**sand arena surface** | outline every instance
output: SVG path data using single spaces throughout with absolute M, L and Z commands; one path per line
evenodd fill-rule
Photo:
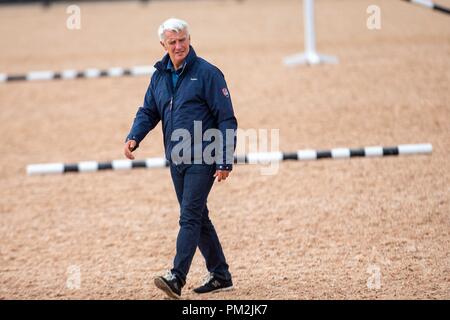
M 46 10 L 39 6 L 0 7 L 0 72 L 23 73 L 33 70 L 52 70 L 121 67 L 153 63 L 163 55 L 155 30 L 164 19 L 173 15 L 185 19 L 191 24 L 192 43 L 199 55 L 217 65 L 226 75 L 240 128 L 280 128 L 280 150 L 286 151 L 430 142 L 435 147 L 431 156 L 282 163 L 277 175 L 261 176 L 259 166 L 237 166 L 228 181 L 215 185 L 209 199 L 210 215 L 219 233 L 235 284 L 235 291 L 203 296 L 192 295 L 191 289 L 201 282 L 205 272 L 203 259 L 197 251 L 183 295 L 185 299 L 450 299 L 450 89 L 450 17 L 402 1 L 316 0 L 318 51 L 338 56 L 341 64 L 287 69 L 281 59 L 304 49 L 300 1 L 280 1 L 218 1 L 127 3 L 81 3 L 81 31 L 66 30 L 66 5 L 55 5 Z M 153 285 L 153 278 L 171 267 L 178 228 L 178 208 L 168 169 L 26 177 L 25 166 L 34 163 L 121 160 L 123 142 L 148 84 L 148 77 L 0 83 L 0 299 L 162 299 L 166 297 Z M 160 124 L 143 142 L 135 157 L 140 158 L 162 156 L 163 150 Z M 366 8 L 372 3 L 381 6 L 382 30 L 371 31 L 366 28 Z M 79 288 L 71 279 L 78 269 L 82 277 Z M 440 0 L 440 4 L 450 6 L 450 1 Z

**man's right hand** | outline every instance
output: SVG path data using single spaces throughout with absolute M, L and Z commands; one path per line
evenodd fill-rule
M 129 140 L 125 143 L 124 150 L 124 154 L 128 159 L 133 160 L 135 159 L 134 155 L 132 153 L 136 146 L 136 141 L 134 140 Z

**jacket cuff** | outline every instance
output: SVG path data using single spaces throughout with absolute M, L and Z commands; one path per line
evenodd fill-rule
M 129 136 L 131 135 L 127 136 L 126 141 L 125 139 L 125 143 L 129 141 L 129 140 L 133 140 L 136 141 L 136 145 L 134 149 L 132 151 L 136 150 L 139 146 L 139 142 L 137 138 L 135 137 L 137 136 Z
M 216 164 L 216 169 L 219 170 L 231 171 L 233 166 L 232 164 Z

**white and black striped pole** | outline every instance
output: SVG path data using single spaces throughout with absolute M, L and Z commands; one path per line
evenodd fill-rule
M 235 156 L 234 163 L 266 164 L 272 162 L 292 160 L 304 161 L 326 159 L 342 159 L 356 157 L 376 157 L 406 155 L 423 154 L 430 154 L 432 151 L 432 144 L 405 144 L 391 147 L 374 146 L 354 149 L 344 148 L 336 148 L 328 150 L 317 150 L 307 149 L 289 153 L 275 152 L 255 153 L 239 156 Z M 165 158 L 150 158 L 143 160 L 116 160 L 108 162 L 85 161 L 73 164 L 56 163 L 44 164 L 32 164 L 27 166 L 27 175 L 54 174 L 59 174 L 73 172 L 91 172 L 103 170 L 128 170 L 138 168 L 161 168 L 170 166 L 168 162 Z
M 27 175 L 46 174 L 57 174 L 73 172 L 93 172 L 103 170 L 128 170 L 138 168 L 158 168 L 167 167 L 169 164 L 165 158 L 149 158 L 145 160 L 133 160 L 135 161 L 124 159 L 108 162 L 84 161 L 78 163 L 70 164 L 59 163 L 37 164 L 27 165 Z
M 102 70 L 95 68 L 91 68 L 80 71 L 70 69 L 56 72 L 54 71 L 32 71 L 25 74 L 8 75 L 4 73 L 0 73 L 0 83 L 4 82 L 23 81 L 57 80 L 66 79 L 89 78 L 110 77 L 133 76 L 144 76 L 153 74 L 155 70 L 154 66 L 144 65 L 142 66 L 136 66 L 129 68 L 113 67 L 108 69 Z
M 431 9 L 441 12 L 441 13 L 450 14 L 450 9 L 442 6 L 433 2 L 430 0 L 403 0 L 412 3 L 418 4 Z

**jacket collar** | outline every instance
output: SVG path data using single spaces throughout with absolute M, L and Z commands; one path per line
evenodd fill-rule
M 189 47 L 189 52 L 185 60 L 186 65 L 184 69 L 187 69 L 194 64 L 197 59 L 197 56 L 192 46 Z M 160 71 L 166 71 L 167 66 L 170 58 L 168 54 L 166 54 L 163 58 L 154 65 L 155 68 Z

